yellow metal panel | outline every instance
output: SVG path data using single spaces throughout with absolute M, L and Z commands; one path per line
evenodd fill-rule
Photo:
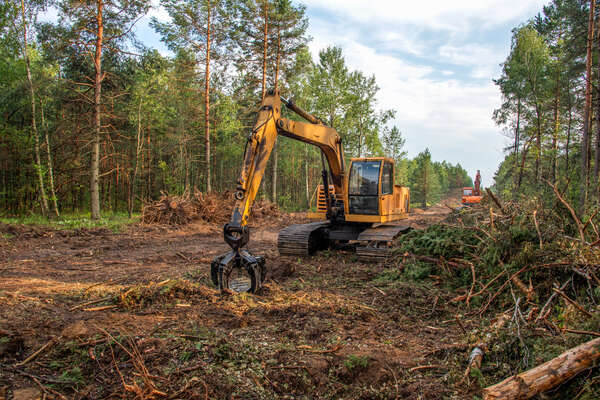
M 307 212 L 307 216 L 309 219 L 320 220 L 326 220 L 326 213 L 314 212 Z

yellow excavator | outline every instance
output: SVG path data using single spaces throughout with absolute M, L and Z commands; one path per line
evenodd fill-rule
M 327 126 L 318 118 L 303 110 L 294 103 L 281 97 L 277 91 L 270 91 L 263 99 L 256 122 L 246 144 L 242 168 L 235 192 L 236 203 L 229 223 L 225 224 L 223 232 L 225 241 L 232 250 L 215 258 L 211 264 L 211 279 L 216 286 L 236 292 L 255 292 L 259 290 L 266 273 L 264 257 L 252 255 L 245 247 L 249 240 L 248 218 L 278 134 L 316 146 L 321 150 L 322 172 L 322 183 L 317 189 L 317 200 L 316 209 L 307 215 L 316 222 L 292 225 L 281 230 L 278 237 L 278 250 L 281 255 L 300 256 L 310 255 L 316 251 L 337 245 L 351 246 L 355 248 L 359 259 L 367 261 L 379 260 L 387 257 L 390 243 L 401 234 L 406 232 L 411 228 L 396 223 L 408 215 L 410 199 L 409 189 L 394 184 L 394 159 L 382 157 L 352 158 L 346 169 L 341 138 L 336 130 Z M 282 104 L 308 122 L 302 122 L 281 117 Z

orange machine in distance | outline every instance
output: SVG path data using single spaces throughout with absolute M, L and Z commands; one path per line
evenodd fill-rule
M 477 170 L 476 178 L 474 183 L 474 187 L 463 187 L 462 192 L 462 199 L 461 201 L 463 206 L 469 206 L 481 203 L 482 198 L 481 191 L 481 177 L 480 172 L 481 171 Z

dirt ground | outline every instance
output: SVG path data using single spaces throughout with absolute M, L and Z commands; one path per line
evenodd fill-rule
M 477 388 L 454 385 L 461 379 L 469 352 L 462 331 L 471 322 L 463 317 L 462 328 L 457 325 L 456 315 L 462 312 L 448 301 L 455 295 L 439 285 L 386 280 L 389 266 L 359 263 L 351 252 L 325 251 L 311 258 L 279 257 L 276 248 L 277 233 L 282 226 L 272 221 L 267 225 L 252 228 L 250 251 L 267 256 L 268 277 L 260 295 L 231 295 L 219 293 L 209 282 L 209 263 L 215 256 L 227 251 L 220 226 L 197 223 L 182 228 L 135 225 L 118 234 L 108 230 L 53 231 L 19 226 L 2 226 L 0 240 L 0 399 L 59 398 L 105 398 L 174 399 L 178 398 L 261 399 L 283 398 L 330 399 L 408 398 L 413 399 L 470 398 Z M 458 200 L 456 196 L 426 210 L 414 209 L 407 222 L 418 230 L 443 219 Z M 301 213 L 290 218 L 301 222 Z M 42 351 L 29 359 L 41 347 Z

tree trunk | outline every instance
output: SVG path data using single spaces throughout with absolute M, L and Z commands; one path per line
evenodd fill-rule
M 94 130 L 92 142 L 91 179 L 91 187 L 90 191 L 91 205 L 91 218 L 95 220 L 100 218 L 99 178 L 101 121 L 101 91 L 103 78 L 101 61 L 103 41 L 103 0 L 97 0 L 97 13 L 96 17 L 97 25 L 95 53 L 94 63 L 95 67 L 94 94 Z
M 277 30 L 277 34 L 276 32 L 277 38 L 277 39 L 276 62 L 274 86 L 276 91 L 278 90 L 278 85 L 280 66 L 281 49 L 280 32 L 278 27 Z
M 278 174 L 277 176 L 278 170 L 278 159 L 277 144 L 275 143 L 272 151 L 273 161 L 273 168 L 272 195 L 272 201 L 277 204 L 277 186 Z
M 521 99 L 520 94 L 518 94 L 517 101 L 517 118 L 515 130 L 514 150 L 515 158 L 515 166 L 516 168 L 519 164 L 518 160 L 519 148 L 519 143 L 520 137 L 519 139 L 520 131 L 520 124 L 521 112 L 520 114 L 521 106 Z M 516 181 L 516 177 L 515 175 L 515 179 Z
M 309 156 L 308 147 L 309 146 L 305 145 L 305 190 L 307 209 L 310 205 L 310 197 L 309 178 Z
M 520 124 L 521 112 L 520 114 L 521 106 L 521 100 L 520 95 L 518 95 L 517 104 L 517 120 L 515 130 L 515 137 L 514 146 L 515 160 L 519 159 L 518 158 L 519 146 Z M 518 164 L 518 161 L 515 161 L 515 164 Z
M 44 216 L 48 216 L 48 204 L 44 184 L 41 161 L 40 154 L 40 148 L 39 137 L 36 120 L 36 109 L 35 90 L 32 79 L 28 49 L 27 28 L 27 22 L 25 10 L 24 0 L 21 0 L 21 6 L 23 22 L 23 53 L 26 64 L 26 70 L 31 99 L 31 107 L 32 119 L 31 123 L 32 129 L 32 133 L 34 137 L 35 166 L 38 179 L 41 212 Z
M 278 164 L 278 157 L 277 144 L 275 143 L 273 150 L 273 169 L 272 173 L 273 177 L 272 186 L 272 198 L 274 203 L 277 203 L 277 192 L 278 170 L 277 172 Z M 274 85 L 276 92 L 278 89 L 279 70 L 280 56 L 280 33 L 278 28 L 277 31 L 277 44 L 276 57 L 275 76 Z
M 558 138 L 560 126 L 559 112 L 560 102 L 560 89 L 558 77 L 557 77 L 555 98 L 554 107 L 554 129 L 552 143 L 553 148 L 552 161 L 552 181 L 556 186 L 558 179 L 557 175 L 558 169 Z
M 57 198 L 55 190 L 54 180 L 53 173 L 53 165 L 51 153 L 51 149 L 48 128 L 45 120 L 44 109 L 43 103 L 40 104 L 41 117 L 41 121 L 45 136 L 45 140 L 47 149 L 47 159 L 49 180 L 53 210 L 54 215 L 57 219 L 60 215 L 57 203 Z
M 597 67 L 598 84 L 598 88 L 597 86 L 598 93 L 596 109 L 596 132 L 595 153 L 594 168 L 595 196 L 599 205 L 600 205 L 600 61 Z M 600 54 L 600 31 L 597 32 L 598 40 L 598 54 Z
M 592 367 L 600 357 L 600 338 L 598 338 L 582 344 L 561 354 L 557 357 L 547 362 L 520 374 L 511 377 L 497 384 L 484 389 L 484 400 L 505 399 L 528 399 L 533 397 L 542 392 L 547 391 L 566 381 L 579 373 Z
M 210 133 L 210 58 L 211 36 L 211 9 L 210 0 L 207 0 L 207 23 L 206 46 L 205 84 L 205 152 L 206 174 L 206 183 L 207 181 L 206 189 L 208 193 L 212 192 L 211 179 L 211 166 Z
M 589 155 L 588 157 L 589 141 L 591 102 L 592 98 L 591 83 L 592 78 L 591 74 L 592 62 L 591 52 L 594 28 L 594 20 L 595 0 L 590 0 L 590 6 L 588 24 L 588 31 L 586 49 L 586 84 L 585 97 L 584 118 L 584 122 L 581 147 L 581 183 L 579 205 L 580 212 L 583 216 L 587 195 L 588 181 Z
M 565 167 L 566 175 L 569 176 L 569 155 L 570 143 L 572 123 L 572 106 L 570 90 L 570 86 L 567 82 L 568 115 L 567 136 L 565 147 Z
M 142 101 L 140 97 L 138 108 L 138 124 L 137 129 L 136 152 L 134 170 L 133 176 L 132 180 L 130 184 L 131 190 L 130 190 L 128 214 L 130 219 L 132 217 L 134 200 L 135 200 L 135 195 L 136 183 L 138 172 L 140 155 L 143 150 L 143 142 L 141 126 L 141 111 Z
M 261 100 L 265 98 L 266 92 L 266 77 L 267 59 L 268 37 L 268 5 L 267 0 L 263 0 L 264 14 L 264 27 L 263 50 L 263 54 L 262 77 L 262 93 Z
M 520 187 L 522 183 L 523 176 L 526 158 L 528 151 L 530 142 L 528 142 L 524 147 L 521 157 L 521 163 L 519 169 L 518 179 L 517 186 L 517 192 Z
M 536 116 L 536 149 L 537 151 L 535 165 L 535 175 L 536 183 L 539 185 L 541 181 L 541 155 L 542 151 L 541 144 L 541 113 L 540 106 L 536 100 L 535 106 Z
M 425 209 L 427 208 L 427 204 L 428 186 L 428 167 L 426 164 L 423 171 L 423 185 L 422 189 L 423 193 L 422 208 Z

